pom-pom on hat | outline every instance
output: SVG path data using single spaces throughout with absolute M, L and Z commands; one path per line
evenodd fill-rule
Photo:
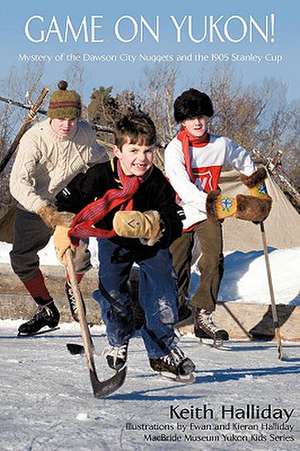
M 186 91 L 185 91 L 175 100 L 174 105 L 174 117 L 176 122 L 178 123 L 182 122 L 187 119 L 192 119 L 196 117 L 204 115 L 210 117 L 214 115 L 213 106 L 210 97 L 206 94 L 197 90 L 197 89 L 192 88 Z
M 68 88 L 68 83 L 63 80 L 58 83 L 58 90 L 54 91 L 50 99 L 48 111 L 48 117 L 52 119 L 74 119 L 80 117 L 81 113 L 81 99 L 79 95 L 76 91 L 66 89 Z

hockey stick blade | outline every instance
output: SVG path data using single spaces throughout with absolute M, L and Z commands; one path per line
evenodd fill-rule
M 124 366 L 120 371 L 116 372 L 116 374 L 109 379 L 102 381 L 98 380 L 96 372 L 90 369 L 90 378 L 93 390 L 94 396 L 97 398 L 102 398 L 107 396 L 111 394 L 120 388 L 123 384 L 125 380 L 127 372 L 127 366 Z
M 107 396 L 111 394 L 122 386 L 125 380 L 127 371 L 127 367 L 124 368 L 118 372 L 111 378 L 107 380 L 103 381 L 98 380 L 96 372 L 90 369 L 90 378 L 93 390 L 94 396 L 97 398 L 101 398 Z M 84 347 L 82 345 L 74 343 L 67 343 L 67 348 L 69 352 L 73 355 L 84 355 L 85 353 Z

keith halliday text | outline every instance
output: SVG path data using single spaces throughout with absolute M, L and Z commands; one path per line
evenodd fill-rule
M 187 407 L 184 407 L 178 404 L 169 406 L 169 416 L 170 420 L 191 420 L 200 419 L 211 420 L 215 419 L 234 420 L 240 420 L 244 419 L 251 420 L 281 420 L 284 424 L 290 421 L 295 412 L 295 409 L 291 408 L 290 409 L 272 405 L 272 404 L 263 405 L 253 404 L 247 404 L 241 407 L 238 407 L 232 404 L 218 406 L 213 408 L 205 404 L 199 406 L 191 405 Z

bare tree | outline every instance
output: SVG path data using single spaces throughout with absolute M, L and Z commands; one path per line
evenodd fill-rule
M 69 63 L 69 64 L 64 73 L 64 77 L 67 82 L 68 82 L 69 88 L 77 91 L 81 96 L 83 95 L 84 85 L 84 67 L 81 61 L 76 61 Z
M 141 107 L 143 110 L 149 113 L 156 126 L 159 140 L 162 144 L 167 144 L 173 137 L 176 129 L 176 125 L 173 116 L 174 93 L 176 84 L 177 70 L 175 66 L 166 65 L 160 64 L 161 65 L 156 65 L 151 69 L 145 70 L 143 78 L 140 84 L 139 94 Z
M 42 81 L 44 70 L 44 64 L 35 64 L 34 66 L 30 65 L 26 65 L 21 71 L 14 67 L 12 67 L 7 77 L 0 81 L 1 94 L 5 97 L 11 98 L 20 102 L 30 104 L 30 102 L 38 96 L 42 88 Z M 1 140 L 0 155 L 1 159 L 6 152 L 8 145 L 12 140 L 20 124 L 24 117 L 24 110 L 20 109 L 8 104 L 2 103 L 0 106 L 0 140 Z

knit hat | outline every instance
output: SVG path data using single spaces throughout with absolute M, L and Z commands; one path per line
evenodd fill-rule
M 185 91 L 175 100 L 174 105 L 174 117 L 177 123 L 182 122 L 187 119 L 192 119 L 196 117 L 204 115 L 209 117 L 213 116 L 213 106 L 210 98 L 208 95 L 193 88 Z
M 67 90 L 68 84 L 66 81 L 63 80 L 58 83 L 58 90 L 53 93 L 50 99 L 48 111 L 48 117 L 52 119 L 74 119 L 80 117 L 81 113 L 81 99 L 79 95 L 76 91 Z

